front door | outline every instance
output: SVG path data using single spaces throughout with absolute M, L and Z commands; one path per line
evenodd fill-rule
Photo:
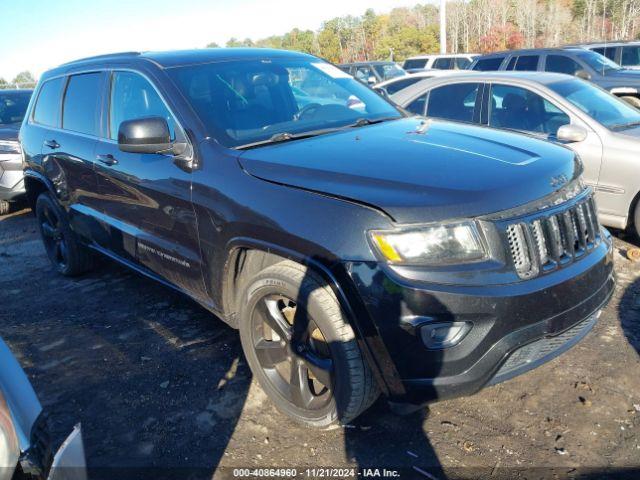
M 111 83 L 109 105 L 108 138 L 98 142 L 96 149 L 96 167 L 99 193 L 102 201 L 105 226 L 108 232 L 108 238 L 105 247 L 120 257 L 135 263 L 199 298 L 205 298 L 196 220 L 191 201 L 191 173 L 182 163 L 169 155 L 130 153 L 119 150 L 117 142 L 117 131 L 122 121 L 153 116 L 159 116 L 167 119 L 173 140 L 177 135 L 182 142 L 186 138 L 183 131 L 154 86 L 141 74 L 129 71 L 114 71 L 110 79 Z

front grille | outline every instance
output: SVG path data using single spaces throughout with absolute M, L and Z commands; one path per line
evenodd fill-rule
M 520 278 L 528 279 L 553 270 L 570 263 L 581 257 L 597 246 L 601 242 L 600 227 L 597 218 L 595 205 L 592 196 L 572 204 L 562 211 L 554 210 L 552 214 L 542 214 L 516 223 L 509 224 L 506 229 L 506 235 L 511 255 L 516 271 Z
M 523 369 L 532 368 L 543 362 L 545 358 L 561 352 L 563 348 L 568 348 L 579 341 L 593 326 L 597 320 L 598 315 L 596 314 L 581 322 L 560 334 L 555 336 L 543 338 L 526 345 L 513 352 L 499 370 L 492 381 L 492 383 L 497 383 L 507 378 L 512 377 L 514 373 Z

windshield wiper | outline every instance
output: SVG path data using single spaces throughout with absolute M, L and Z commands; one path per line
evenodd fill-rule
M 620 130 L 640 125 L 640 121 L 635 121 L 631 122 L 623 123 L 611 125 L 609 128 L 612 130 Z
M 374 119 L 370 119 L 362 117 L 363 118 L 358 118 L 355 122 L 342 128 L 355 128 L 375 124 L 398 119 L 402 117 L 398 117 L 392 116 L 394 117 L 385 117 Z
M 326 129 L 322 129 L 299 133 L 282 132 L 274 134 L 270 138 L 238 146 L 234 148 L 240 150 L 249 149 L 270 144 L 275 144 L 312 137 L 334 132 L 340 130 L 340 128 L 330 128 Z

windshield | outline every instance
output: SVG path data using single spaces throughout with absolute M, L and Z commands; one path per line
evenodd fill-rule
M 180 67 L 170 70 L 170 74 L 189 101 L 202 121 L 221 144 L 232 149 L 271 139 L 280 134 L 296 136 L 311 132 L 351 126 L 357 121 L 359 125 L 390 118 L 399 118 L 403 115 L 393 106 L 376 93 L 341 70 L 319 59 L 290 58 L 286 59 L 226 61 L 211 64 Z
M 585 50 L 576 53 L 576 56 L 584 62 L 591 68 L 599 72 L 604 72 L 614 70 L 618 70 L 622 68 L 619 65 L 603 55 L 589 50 Z
M 19 126 L 23 120 L 31 95 L 31 91 L 9 92 L 2 92 L 0 89 L 0 126 Z
M 621 99 L 589 83 L 575 79 L 552 83 L 547 86 L 600 123 L 605 126 L 612 129 L 618 129 L 630 126 L 640 121 L 640 112 Z
M 394 63 L 387 64 L 375 65 L 375 68 L 380 76 L 385 80 L 398 77 L 406 75 L 407 73 L 403 68 Z

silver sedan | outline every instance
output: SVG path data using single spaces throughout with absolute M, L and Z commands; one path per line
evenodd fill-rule
M 442 77 L 421 81 L 392 95 L 391 99 L 402 107 L 416 114 L 459 122 L 474 123 L 493 128 L 505 129 L 543 138 L 565 145 L 578 153 L 584 164 L 584 180 L 595 189 L 600 219 L 604 225 L 621 229 L 632 228 L 640 236 L 640 111 L 595 85 L 567 75 L 535 72 L 490 72 L 472 74 L 456 77 Z

